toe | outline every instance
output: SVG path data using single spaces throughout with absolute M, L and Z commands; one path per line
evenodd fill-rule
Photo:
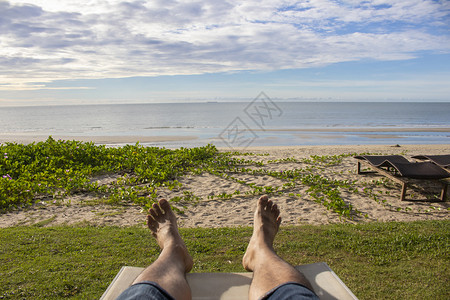
M 281 216 L 278 216 L 276 220 L 276 223 L 278 227 L 280 226 L 281 222 L 282 221 Z
M 169 202 L 165 199 L 161 199 L 159 202 L 159 204 L 161 208 L 164 213 L 165 214 L 169 212 L 171 210 Z
M 272 209 L 275 204 L 270 200 L 268 200 L 266 204 L 266 205 L 265 209 L 269 211 L 272 210 Z
M 153 209 L 153 210 L 157 216 L 162 216 L 163 214 L 163 213 L 160 207 L 157 203 L 154 203 L 152 207 Z
M 277 204 L 273 204 L 272 209 L 271 207 L 272 212 L 276 214 L 278 217 L 279 211 Z
M 149 229 L 153 231 L 154 230 L 156 229 L 156 226 L 154 218 L 150 215 L 147 215 L 147 225 Z
M 158 214 L 155 209 L 151 208 L 153 209 L 150 209 L 149 214 L 154 220 L 157 220 L 158 216 Z
M 264 195 L 260 197 L 260 200 L 264 202 L 267 202 L 268 200 L 268 196 L 266 195 Z

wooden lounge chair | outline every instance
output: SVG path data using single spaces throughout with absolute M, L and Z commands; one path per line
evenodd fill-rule
M 431 162 L 419 162 L 415 163 L 411 162 L 404 157 L 399 155 L 376 156 L 366 155 L 362 156 L 355 156 L 354 158 L 358 159 L 357 170 L 357 174 L 367 173 L 361 171 L 361 163 L 365 164 L 377 172 L 387 177 L 400 184 L 402 188 L 400 200 L 405 200 L 406 191 L 408 183 L 406 179 L 410 178 L 414 179 L 439 180 L 442 185 L 440 200 L 445 202 L 447 189 L 449 181 L 445 179 L 450 177 L 450 173 L 446 171 L 446 170 Z
M 446 168 L 450 168 L 450 155 L 419 155 L 415 156 L 412 156 L 412 158 L 420 160 L 427 160 L 432 162 L 442 167 Z

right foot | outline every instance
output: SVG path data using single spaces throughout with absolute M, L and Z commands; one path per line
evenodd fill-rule
M 147 217 L 147 224 L 152 234 L 156 239 L 158 244 L 163 251 L 166 248 L 174 251 L 175 255 L 179 257 L 184 264 L 186 273 L 192 269 L 193 261 L 189 254 L 186 246 L 179 233 L 177 225 L 176 217 L 171 208 L 169 203 L 164 199 L 160 199 L 159 205 L 155 203 L 149 211 L 149 215 Z
M 281 222 L 280 212 L 276 204 L 269 200 L 267 196 L 263 196 L 258 200 L 254 218 L 254 225 L 253 234 L 243 258 L 243 265 L 246 270 L 253 271 L 256 265 L 258 259 L 257 256 L 261 251 L 273 251 L 273 243 Z

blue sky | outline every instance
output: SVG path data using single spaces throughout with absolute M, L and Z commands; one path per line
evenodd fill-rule
M 412 0 L 387 1 L 381 0 L 359 1 L 355 0 L 275 1 L 256 0 L 238 1 L 217 0 L 197 1 L 159 0 L 152 1 L 81 0 L 0 0 L 0 105 L 29 105 L 52 104 L 203 101 L 223 101 L 250 100 L 263 91 L 272 98 L 297 100 L 369 101 L 450 101 L 450 1 Z

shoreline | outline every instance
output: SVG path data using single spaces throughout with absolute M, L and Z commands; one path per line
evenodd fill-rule
M 344 182 L 351 182 L 352 188 L 341 190 L 341 196 L 345 202 L 362 213 L 352 220 L 341 217 L 313 199 L 308 191 L 309 186 L 299 183 L 294 188 L 281 188 L 286 181 L 263 174 L 236 173 L 230 175 L 246 184 L 208 173 L 196 174 L 188 174 L 176 179 L 183 185 L 178 189 L 171 190 L 163 188 L 158 189 L 158 198 L 182 198 L 187 192 L 199 198 L 198 202 L 173 202 L 174 206 L 186 212 L 177 216 L 181 227 L 224 227 L 251 226 L 253 218 L 255 199 L 261 195 L 245 194 L 252 191 L 249 185 L 279 187 L 284 191 L 272 193 L 269 197 L 275 201 L 281 210 L 284 225 L 352 223 L 430 220 L 450 219 L 450 201 L 442 202 L 433 200 L 440 192 L 441 187 L 439 183 L 420 180 L 413 181 L 407 192 L 407 201 L 400 201 L 401 186 L 376 173 L 361 175 L 356 174 L 356 160 L 351 156 L 346 156 L 336 165 L 321 165 L 319 161 L 311 164 L 303 161 L 314 156 L 336 156 L 353 153 L 394 154 L 402 155 L 409 159 L 414 155 L 427 155 L 450 154 L 450 147 L 444 144 L 432 145 L 395 145 L 281 146 L 249 147 L 237 149 L 247 153 L 243 158 L 264 163 L 262 167 L 252 166 L 263 170 L 281 172 L 313 168 L 312 174 Z M 144 226 L 146 212 L 137 205 L 127 203 L 117 206 L 106 205 L 88 193 L 74 194 L 63 201 L 41 200 L 31 207 L 24 209 L 0 214 L 0 228 L 4 227 L 39 224 L 43 226 L 83 224 L 97 226 Z M 106 174 L 92 179 L 101 184 L 109 184 L 121 176 L 117 174 Z M 237 190 L 241 191 L 239 195 L 233 195 L 230 199 L 210 198 L 211 195 L 232 194 Z M 217 148 L 222 151 L 229 151 L 229 148 Z
M 392 128 L 388 127 L 378 128 L 330 128 L 266 129 L 248 129 L 249 132 L 260 133 L 266 132 L 262 139 L 271 138 L 267 134 L 271 132 L 283 134 L 292 134 L 300 146 L 303 146 L 300 141 L 306 141 L 305 146 L 320 145 L 334 145 L 330 140 L 342 141 L 344 135 L 351 135 L 351 136 L 373 140 L 385 140 L 387 145 L 389 141 L 397 139 L 394 143 L 403 142 L 404 137 L 401 136 L 402 133 L 449 133 L 445 138 L 450 137 L 450 127 L 424 127 Z M 9 142 L 12 143 L 22 143 L 26 144 L 44 141 L 51 135 L 56 140 L 76 140 L 84 142 L 93 142 L 100 145 L 105 144 L 105 145 L 144 143 L 161 143 L 192 142 L 201 141 L 200 135 L 191 134 L 183 135 L 178 134 L 170 135 L 83 135 L 57 134 L 46 134 L 20 132 L 16 133 L 0 133 L 0 144 Z M 364 140 L 357 141 L 345 142 L 345 145 L 352 145 L 365 144 Z M 315 137 L 323 140 L 323 143 L 317 141 L 312 144 L 308 142 Z M 209 137 L 211 144 L 215 141 L 220 140 L 219 136 Z M 429 144 L 446 144 L 433 142 Z M 275 139 L 273 147 L 277 147 Z M 330 135 L 322 135 L 330 132 Z M 409 145 L 417 143 L 410 143 L 406 141 Z M 319 136 L 314 136 L 315 132 Z
M 445 154 L 450 154 L 450 147 L 446 144 L 415 144 L 399 145 L 385 144 L 381 145 L 361 144 L 357 144 L 353 145 L 305 145 L 283 146 L 259 146 L 237 147 L 233 150 L 259 153 L 266 151 L 275 155 L 284 154 L 284 156 L 291 154 L 295 155 L 294 153 L 300 150 L 303 155 L 339 155 L 344 153 L 365 152 L 412 152 L 416 155 L 421 155 L 415 153 L 422 151 L 430 151 L 426 154 L 444 154 L 444 152 L 449 152 Z M 226 147 L 218 147 L 216 148 L 222 151 L 227 151 L 230 149 Z
M 446 132 L 450 133 L 450 127 L 391 127 L 369 128 L 351 128 L 347 127 L 341 128 L 335 127 L 337 128 L 301 128 L 297 129 L 295 128 L 289 129 L 291 128 L 283 129 L 269 129 L 271 128 L 263 129 L 251 129 L 254 131 L 262 131 L 285 132 L 344 132 L 352 132 L 356 133 L 363 132 L 378 132 L 382 133 L 385 132 Z
M 100 145 L 105 144 L 123 144 L 140 142 L 141 143 L 164 142 L 191 141 L 199 138 L 196 136 L 129 136 L 125 135 L 115 136 L 108 136 L 104 135 L 100 136 L 85 136 L 55 135 L 51 135 L 53 139 L 58 140 L 75 140 L 83 142 L 93 142 Z M 22 143 L 26 144 L 36 142 L 41 142 L 47 140 L 49 136 L 47 135 L 33 135 L 11 134 L 0 134 L 0 144 L 8 142 Z

